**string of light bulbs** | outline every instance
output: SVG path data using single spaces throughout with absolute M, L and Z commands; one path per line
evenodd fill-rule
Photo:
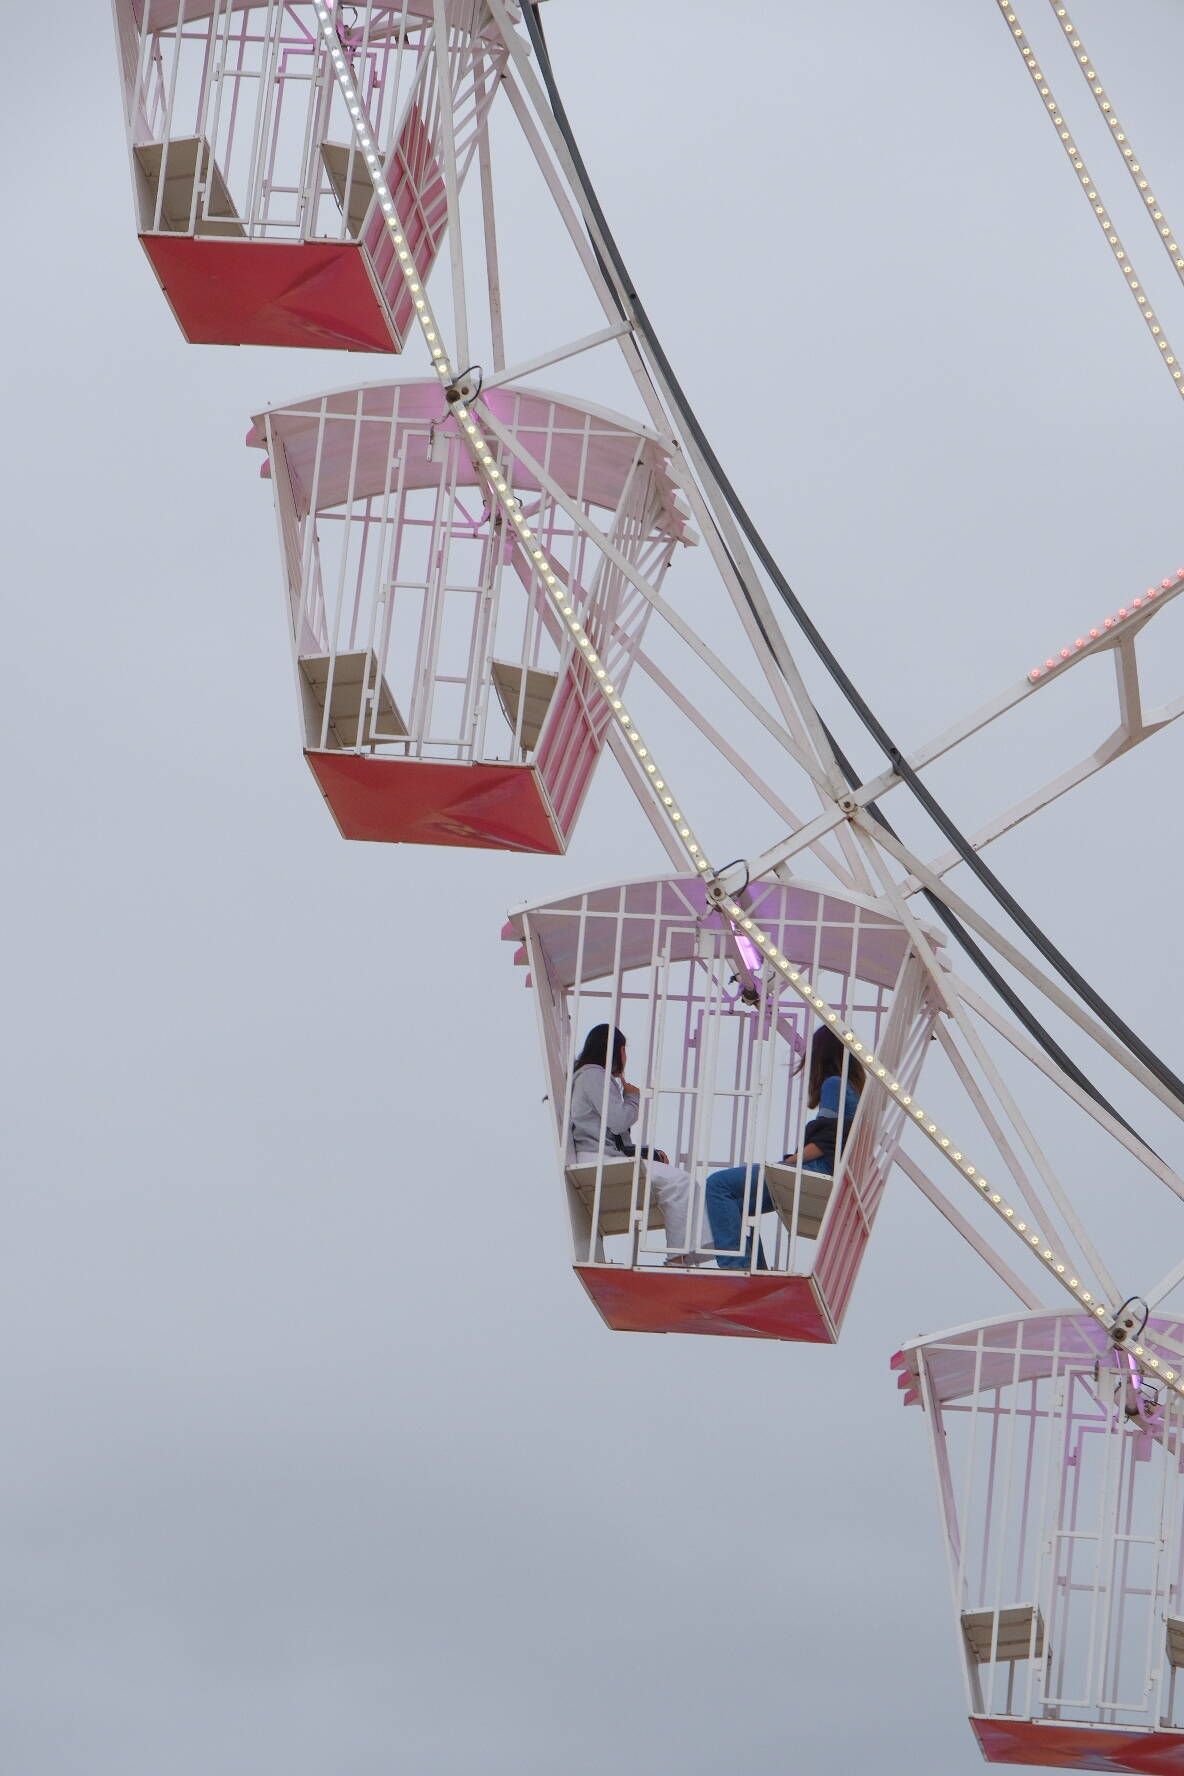
M 1111 217 L 1086 166 L 1084 159 L 1020 22 L 1012 0 L 995 0 L 1038 91 L 1063 147 L 1076 173 L 1114 256 L 1179 393 L 1184 397 L 1184 372 L 1142 285 Z M 1113 121 L 1114 138 L 1124 153 L 1130 146 L 1105 98 L 1102 113 Z M 1054 3 L 1053 10 L 1063 22 L 1068 19 L 1067 9 Z M 1131 150 L 1131 169 L 1138 167 Z M 1076 38 L 1070 23 L 1070 43 Z
M 1126 132 L 1114 109 L 1109 94 L 1102 85 L 1095 66 L 1080 38 L 1077 28 L 1065 7 L 1056 0 L 1048 0 L 1074 53 L 1080 71 L 1123 157 L 1124 163 L 1156 228 L 1157 232 L 1178 276 L 1184 283 L 1184 253 L 1164 215 Z
M 745 935 L 818 1020 L 834 1030 L 892 1102 L 896 1103 L 942 1158 L 976 1191 L 1058 1284 L 1103 1324 L 1114 1325 L 1114 1315 L 1104 1302 L 1098 1302 L 1061 1254 L 1025 1221 L 946 1132 L 915 1101 L 905 1086 L 864 1044 L 808 978 L 758 925 L 740 902 L 720 885 L 715 871 L 616 687 L 612 684 L 564 584 L 527 521 L 481 425 L 475 402 L 449 395 L 449 403 L 470 456 L 516 534 L 587 667 L 591 679 L 632 748 L 692 868 L 705 882 L 710 899 Z M 453 382 L 453 368 L 431 305 L 421 284 L 347 60 L 338 41 L 328 0 L 312 0 L 337 82 L 350 115 L 357 143 L 375 190 L 437 374 L 446 388 Z M 1184 1377 L 1144 1346 L 1131 1346 L 1134 1355 L 1183 1396 Z

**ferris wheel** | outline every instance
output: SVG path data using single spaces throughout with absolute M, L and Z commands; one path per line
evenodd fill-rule
M 1174 1115 L 1184 1116 L 1184 1083 L 1058 949 L 983 858 L 990 845 L 1183 715 L 1184 699 L 1147 706 L 1145 630 L 1184 589 L 1184 564 L 1122 591 L 1109 614 L 1060 641 L 981 708 L 907 753 L 889 733 L 804 608 L 724 472 L 667 359 L 601 209 L 564 111 L 537 6 L 504 0 L 114 0 L 139 239 L 189 341 L 418 354 L 418 374 L 317 393 L 257 412 L 247 435 L 271 487 L 301 747 L 330 816 L 345 839 L 564 855 L 604 752 L 653 831 L 654 855 L 633 879 L 573 887 L 513 912 L 503 929 L 535 1000 L 554 1139 L 554 1181 L 569 1210 L 575 1276 L 611 1329 L 836 1343 L 891 1173 L 913 1185 L 1016 1298 L 1014 1313 L 906 1343 L 891 1362 L 930 1439 L 971 1723 L 988 1760 L 1134 1772 L 1184 1769 L 1184 1351 L 1184 1322 L 1164 1311 L 1184 1263 L 1132 1290 L 1108 1266 L 1104 1230 L 1087 1227 L 1015 1078 L 1041 1080 L 1088 1122 L 1099 1150 L 1123 1155 L 1183 1200 L 1184 1179 L 1093 1080 L 1091 1052 Z M 1174 276 L 1184 282 L 1184 254 L 1073 18 L 1054 0 L 1047 55 L 1011 4 L 995 4 L 1159 360 L 1182 396 L 1184 372 L 1052 81 L 1096 113 Z M 973 833 L 965 834 L 931 789 L 927 769 L 1102 654 L 1114 662 L 1114 703 L 1078 764 L 1030 787 Z M 508 355 L 515 322 L 504 269 L 517 218 L 499 183 L 495 150 L 509 138 L 534 169 L 538 206 L 528 233 L 553 276 L 561 249 L 594 325 Z M 685 759 L 694 749 L 733 785 L 748 842 L 736 861 L 697 817 Z M 810 677 L 823 672 L 883 757 L 877 775 L 861 779 L 821 714 Z M 635 405 L 632 416 L 551 384 L 610 361 Z M 733 624 L 727 655 L 707 644 L 685 590 L 691 562 Z M 939 849 L 926 852 L 893 824 L 897 805 L 918 811 Z M 616 1063 L 616 1030 L 628 1037 L 630 1087 Z M 959 865 L 976 880 L 977 900 L 949 880 Z M 935 1114 L 925 1063 L 942 1074 Z

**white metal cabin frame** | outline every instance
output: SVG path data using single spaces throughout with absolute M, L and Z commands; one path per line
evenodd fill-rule
M 1110 1754 L 1122 1768 L 1123 1736 L 1172 1732 L 1175 1757 L 1184 1741 L 1177 1676 L 1184 1654 L 1184 1403 L 1174 1391 L 1148 1381 L 1130 1353 L 1116 1349 L 1097 1322 L 1069 1309 L 988 1321 L 908 1343 L 893 1360 L 907 1405 L 922 1406 L 930 1439 L 970 1712 L 988 1757 L 1016 1735 L 1037 1762 L 1043 1737 L 1049 1762 L 1087 1763 Z M 1159 1346 L 1184 1348 L 1184 1328 L 1178 1320 L 1156 1319 L 1146 1330 Z M 1119 1749 L 1096 1735 L 1113 1729 Z
M 778 1203 L 769 1265 L 772 1273 L 814 1275 L 829 1326 L 837 1336 L 905 1123 L 904 1108 L 866 1090 L 853 1125 L 836 1129 L 839 1163 L 831 1176 L 775 1163 L 783 1152 L 798 1151 L 808 1114 L 803 1067 L 818 1021 L 715 910 L 700 877 L 676 876 L 609 884 L 560 901 L 525 908 L 511 917 L 506 933 L 522 941 L 517 960 L 530 968 L 554 1118 L 558 1167 L 565 1173 L 576 1265 L 621 1265 L 643 1270 L 671 1255 L 670 1244 L 652 1239 L 654 1201 L 640 1146 L 661 1148 L 695 1178 L 697 1197 L 709 1172 L 738 1164 L 755 1167 Z M 771 881 L 753 891 L 764 924 L 903 1077 L 916 1083 L 936 1014 L 929 982 L 903 929 L 872 902 L 802 883 Z M 574 1168 L 569 1130 L 573 1064 L 586 1028 L 603 1022 L 623 1027 L 632 1046 L 630 1070 L 642 1093 L 634 1159 L 610 1169 L 604 1155 L 593 1167 Z M 753 1233 L 752 1271 L 763 1222 L 752 1183 L 745 1192 L 738 1257 Z M 614 1220 L 606 1226 L 605 1200 L 612 1187 Z M 621 1235 L 613 1253 L 605 1251 L 605 1235 Z M 705 1226 L 696 1245 L 710 1244 Z

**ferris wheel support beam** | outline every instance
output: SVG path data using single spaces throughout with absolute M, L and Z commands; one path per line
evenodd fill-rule
M 1184 1105 L 1108 1028 L 1091 1018 L 1071 995 L 1038 968 L 1008 939 L 941 878 L 933 874 L 896 836 L 876 825 L 862 809 L 851 816 L 853 823 L 865 829 L 871 837 L 911 873 L 919 883 L 971 928 L 1141 1084 L 1149 1090 L 1177 1116 L 1184 1120 Z
M 478 131 L 477 142 L 478 169 L 481 196 L 484 242 L 488 289 L 488 308 L 494 372 L 498 373 L 504 368 L 506 359 L 499 260 L 497 240 L 491 148 L 488 127 Z M 475 90 L 477 106 L 483 115 L 488 116 L 484 70 L 479 57 L 475 63 Z
M 514 433 L 504 426 L 478 399 L 473 405 L 480 408 L 483 426 L 530 474 L 598 550 L 626 578 L 664 620 L 699 657 L 810 778 L 825 791 L 826 787 L 818 762 L 794 742 L 786 728 L 781 727 L 739 679 L 588 516 Z
M 860 834 L 870 866 L 897 918 L 909 934 L 915 952 L 928 974 L 935 992 L 989 1086 L 1005 1118 L 1023 1145 L 1050 1201 L 1045 1202 L 1017 1158 L 1004 1129 L 954 1042 L 951 1031 L 939 1019 L 934 1031 L 1031 1213 L 1047 1225 L 1060 1225 L 1078 1245 L 1099 1284 L 1112 1299 L 1118 1299 L 1118 1289 L 1096 1246 L 1088 1235 L 1028 1123 L 960 1003 L 924 929 L 919 924 L 887 868 L 874 840 L 864 832 Z
M 444 0 L 433 0 L 433 48 L 439 92 L 453 305 L 453 320 L 458 365 L 462 370 L 470 364 L 469 337 L 460 206 L 460 185 L 457 162 L 453 90 L 449 51 L 449 33 Z
M 608 730 L 608 746 L 629 786 L 668 857 L 678 871 L 685 866 L 685 857 L 660 808 L 655 805 L 649 782 L 632 750 L 615 727 Z
M 1184 1259 L 1177 1264 L 1144 1296 L 1150 1312 L 1184 1281 Z
M 1046 1305 L 988 1243 L 982 1235 L 952 1203 L 903 1148 L 898 1150 L 895 1163 L 910 1181 L 1020 1301 L 1032 1312 Z
M 1115 662 L 1121 722 L 1093 752 L 994 819 L 972 836 L 969 842 L 977 852 L 1011 830 L 1183 716 L 1184 696 L 1144 716 L 1133 639 L 1125 638 L 1115 646 Z M 957 852 L 946 852 L 928 866 L 936 875 L 943 875 L 962 860 Z
M 680 688 L 642 648 L 635 652 L 635 667 L 643 671 L 650 680 L 686 717 L 713 747 L 789 827 L 806 831 L 796 813 L 760 775 L 738 749 L 730 744 L 706 717 L 697 703 L 685 695 Z M 855 880 L 844 866 L 817 844 L 815 852 L 846 887 L 855 888 Z
M 1079 1256 L 1084 1259 L 1107 1294 L 1118 1300 L 1120 1291 L 1096 1244 L 1092 1241 L 1028 1123 L 967 1018 L 958 1015 L 958 1029 L 972 1051 L 974 1059 L 994 1091 L 1010 1124 L 1020 1139 L 1060 1217 L 1061 1237 L 1067 1247 L 1076 1239 Z M 994 1113 L 970 1065 L 959 1051 L 952 1032 L 939 1021 L 936 1031 L 938 1042 L 992 1137 L 1019 1189 L 1038 1217 L 1043 1217 L 1047 1225 L 1056 1225 L 1056 1214 L 1027 1178 L 999 1119 Z
M 1156 614 L 1184 592 L 1184 571 L 1178 571 L 1173 579 L 1166 579 L 1072 645 L 907 757 L 909 769 L 919 773 L 1085 660 L 1112 651 L 1115 659 L 1119 723 L 1094 752 L 987 824 L 968 842 L 977 851 L 1184 715 L 1184 696 L 1144 716 L 1135 641 Z M 899 772 L 889 769 L 846 793 L 843 806 L 819 817 L 811 831 L 825 832 L 846 818 L 851 806 L 864 807 L 879 801 L 905 781 Z M 802 847 L 802 834 L 796 834 L 752 860 L 752 875 L 761 877 Z M 928 866 L 941 876 L 962 860 L 959 852 L 950 850 Z
M 628 323 L 620 322 L 501 370 L 489 377 L 483 377 L 481 386 L 483 391 L 517 381 L 548 367 L 569 360 L 598 346 L 616 339 L 629 332 Z M 674 440 L 662 438 L 662 442 L 670 449 L 675 449 Z
M 955 975 L 951 977 L 961 999 L 999 1034 L 1028 1062 L 1034 1065 L 1110 1136 L 1180 1199 L 1184 1201 L 1184 1179 L 1122 1123 L 1086 1093 L 1046 1056 L 1040 1048 L 1000 1014 L 994 1006 L 968 982 Z
M 613 566 L 618 569 L 743 705 L 812 780 L 824 805 L 830 805 L 829 789 L 819 776 L 821 767 L 808 750 L 808 736 L 802 735 L 798 747 L 785 729 L 780 727 L 743 683 L 707 645 L 628 559 L 622 555 L 582 508 L 575 504 L 540 462 L 488 409 L 481 405 L 483 421 L 490 434 L 498 439 L 509 455 L 519 461 Z M 844 824 L 839 833 L 851 870 L 837 872 L 844 884 L 872 894 L 872 884 Z
M 504 88 L 607 319 L 623 318 L 630 324 L 619 345 L 653 424 L 671 437 L 676 433 L 670 417 L 671 398 L 660 367 L 643 351 L 632 316 L 632 296 L 609 278 L 612 261 L 587 202 L 568 149 L 521 41 L 500 0 L 487 1 L 531 103 L 508 72 L 503 78 Z M 827 778 L 831 797 L 843 794 L 846 786 L 823 726 L 711 470 L 692 436 L 682 437 L 671 466 L 707 544 L 779 705 L 783 705 L 786 685 L 792 690 L 799 720 Z M 715 498 L 709 502 L 702 488 L 715 488 Z M 552 151 L 547 153 L 540 127 Z

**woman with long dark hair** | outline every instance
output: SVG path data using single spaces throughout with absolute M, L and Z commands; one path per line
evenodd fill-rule
M 806 1106 L 815 1112 L 803 1130 L 800 1158 L 802 1172 L 832 1174 L 856 1113 L 865 1079 L 864 1067 L 832 1030 L 823 1025 L 816 1031 L 810 1045 Z M 766 1186 L 760 1183 L 759 1165 L 728 1167 L 709 1176 L 706 1187 L 706 1202 L 717 1263 L 721 1268 L 748 1269 L 751 1258 L 751 1235 L 743 1254 L 739 1248 L 745 1196 L 760 1189 L 759 1214 L 771 1212 L 775 1207 Z M 758 1243 L 756 1269 L 768 1269 L 762 1245 Z M 800 1156 L 796 1152 L 784 1155 L 782 1165 L 797 1165 Z M 801 1072 L 806 1063 L 804 1056 L 795 1072 Z
M 596 1161 L 601 1155 L 633 1157 L 637 1151 L 630 1137 L 640 1111 L 640 1091 L 624 1079 L 627 1054 L 626 1038 L 620 1030 L 603 1023 L 589 1031 L 574 1065 L 570 1113 L 571 1143 L 576 1161 Z M 670 1266 L 693 1266 L 706 1261 L 694 1248 L 695 1241 L 693 1221 L 694 1191 L 692 1176 L 682 1168 L 670 1164 L 664 1151 L 641 1149 L 653 1196 L 663 1211 Z

